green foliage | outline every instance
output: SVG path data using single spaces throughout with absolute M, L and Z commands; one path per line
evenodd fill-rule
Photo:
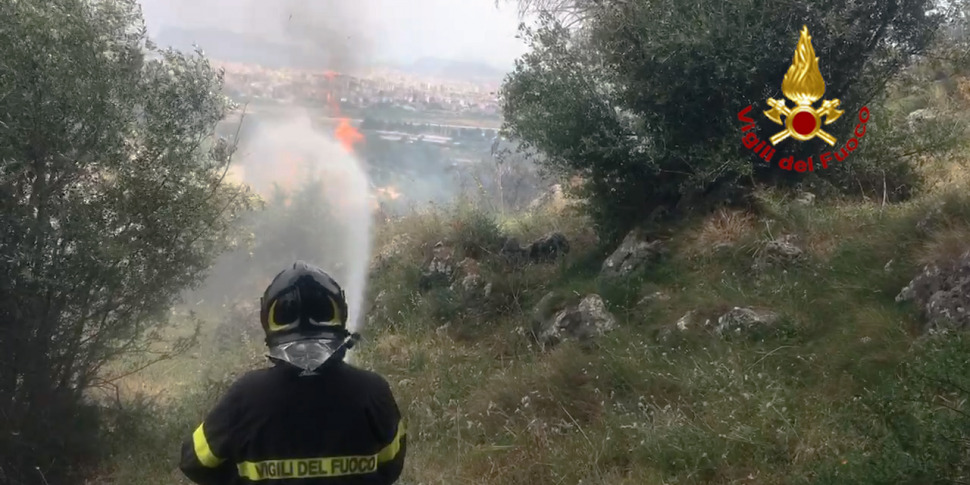
M 67 475 L 75 458 L 90 458 L 76 443 L 91 440 L 89 427 L 63 427 L 87 412 L 80 402 L 86 390 L 111 377 L 102 372 L 106 362 L 124 354 L 146 350 L 158 339 L 169 309 L 182 290 L 199 282 L 215 255 L 225 247 L 233 220 L 250 205 L 246 191 L 222 182 L 233 148 L 224 140 L 213 140 L 210 136 L 231 105 L 220 93 L 221 77 L 203 57 L 158 50 L 148 42 L 135 1 L 60 0 L 52 2 L 20 1 L 0 3 L 0 142 L 0 273 L 5 275 L 0 285 L 0 409 L 4 415 L 0 443 L 0 467 L 14 483 L 74 482 Z M 71 438 L 55 447 L 62 434 Z
M 968 226 L 966 190 L 890 206 L 860 202 L 802 207 L 778 189 L 762 195 L 760 215 L 747 230 L 730 228 L 738 247 L 696 255 L 698 227 L 709 228 L 705 217 L 686 220 L 672 235 L 669 255 L 628 278 L 605 280 L 596 277 L 604 256 L 596 246 L 580 245 L 558 264 L 529 265 L 511 270 L 489 253 L 480 260 L 483 278 L 493 283 L 492 298 L 483 306 L 472 306 L 459 291 L 442 286 L 423 293 L 416 290 L 426 252 L 437 240 L 454 241 L 460 225 L 482 225 L 468 234 L 492 234 L 492 213 L 476 213 L 473 207 L 414 215 L 382 227 L 381 239 L 410 241 L 374 273 L 371 290 L 376 296 L 356 363 L 377 370 L 389 380 L 408 419 L 411 446 L 403 480 L 412 483 L 578 483 L 639 485 L 645 483 L 965 483 L 966 451 L 966 369 L 970 355 L 965 334 L 915 339 L 906 330 L 916 322 L 916 313 L 892 300 L 918 269 L 915 256 L 932 233 Z M 191 431 L 205 403 L 195 391 L 181 399 L 150 410 L 165 420 L 141 420 L 147 431 L 132 430 L 111 437 L 121 440 L 134 433 L 143 439 L 118 453 L 113 483 L 154 483 L 143 478 L 145 468 L 158 480 L 172 471 L 151 458 Z M 535 313 L 541 321 L 590 293 L 599 293 L 618 320 L 618 328 L 586 346 L 567 341 L 539 352 L 528 333 Z M 783 316 L 780 323 L 726 337 L 717 335 L 708 324 L 735 305 L 769 309 Z M 804 252 L 801 262 L 752 273 L 753 248 L 782 234 L 795 234 Z M 690 310 L 699 317 L 681 331 L 675 323 Z M 640 303 L 640 297 L 659 291 L 668 296 Z M 571 242 L 584 218 L 565 231 Z M 538 309 L 538 301 L 551 290 L 555 296 Z M 551 220 L 533 223 L 546 227 L 564 223 Z M 206 363 L 223 356 L 213 348 Z M 226 362 L 208 368 L 224 369 L 233 364 Z M 916 227 L 930 213 L 929 223 Z
M 495 254 L 501 248 L 503 237 L 498 224 L 494 216 L 481 209 L 468 204 L 461 204 L 455 207 L 455 213 L 452 218 L 452 234 L 453 242 L 460 251 L 462 256 L 478 259 L 490 254 Z
M 970 379 L 966 371 L 970 363 L 970 337 L 964 334 L 936 335 L 918 343 L 896 373 L 876 388 L 863 395 L 851 424 L 873 444 L 869 448 L 856 451 L 845 459 L 845 464 L 827 464 L 813 483 L 826 484 L 950 484 L 965 483 L 970 476 L 970 410 L 967 405 L 970 400 Z
M 737 113 L 750 103 L 759 117 L 768 97 L 782 98 L 780 87 L 803 23 L 808 26 L 829 96 L 838 96 L 846 112 L 841 121 L 827 129 L 839 140 L 849 139 L 858 110 L 868 104 L 876 119 L 880 118 L 886 84 L 918 55 L 927 52 L 947 12 L 926 13 L 933 4 L 927 0 L 896 2 L 801 1 L 775 4 L 751 0 L 721 1 L 697 0 L 688 2 L 662 1 L 600 2 L 586 6 L 580 29 L 570 30 L 548 15 L 537 29 L 524 31 L 532 46 L 506 80 L 502 90 L 507 133 L 549 156 L 545 163 L 560 176 L 581 175 L 585 180 L 584 194 L 590 198 L 589 208 L 601 233 L 614 238 L 659 207 L 696 208 L 703 201 L 739 202 L 751 186 L 759 182 L 786 184 L 805 181 L 805 173 L 786 172 L 758 161 L 740 145 L 741 133 Z M 850 168 L 865 175 L 851 181 L 870 183 L 863 190 L 870 192 L 887 177 L 891 187 L 908 185 L 913 172 L 902 166 L 906 159 L 881 157 L 886 152 L 875 152 Z M 774 161 L 791 154 L 799 160 L 832 149 L 819 139 L 810 142 L 779 145 Z M 816 172 L 814 177 L 843 182 L 847 168 Z M 879 145 L 891 139 L 872 137 L 864 145 Z

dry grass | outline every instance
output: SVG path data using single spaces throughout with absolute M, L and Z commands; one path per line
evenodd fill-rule
M 945 265 L 955 261 L 970 248 L 970 227 L 964 222 L 960 224 L 949 224 L 945 227 L 934 232 L 927 241 L 923 243 L 918 253 L 917 260 L 921 265 Z
M 898 330 L 906 316 L 888 299 L 869 290 L 870 278 L 897 250 L 894 237 L 916 231 L 903 209 L 880 212 L 877 206 L 859 204 L 850 206 L 782 208 L 768 217 L 800 237 L 805 250 L 819 256 L 837 254 L 849 241 L 874 255 L 869 263 L 834 256 L 827 264 L 845 264 L 829 278 L 795 268 L 762 287 L 744 275 L 712 270 L 709 264 L 660 268 L 679 288 L 671 300 L 624 313 L 624 308 L 609 308 L 620 318 L 620 328 L 590 349 L 570 342 L 545 352 L 532 347 L 525 331 L 534 302 L 546 291 L 597 291 L 594 276 L 564 277 L 569 264 L 584 256 L 595 240 L 587 220 L 568 213 L 543 211 L 498 221 L 502 232 L 525 242 L 554 230 L 567 234 L 573 250 L 562 265 L 541 265 L 504 273 L 493 269 L 484 254 L 482 274 L 494 283 L 493 294 L 507 295 L 511 311 L 480 319 L 467 310 L 441 319 L 434 317 L 438 302 L 410 285 L 402 275 L 421 265 L 436 241 L 487 233 L 461 217 L 465 212 L 429 211 L 382 223 L 374 249 L 397 245 L 400 252 L 372 283 L 387 290 L 388 318 L 368 329 L 353 364 L 376 370 L 390 382 L 409 428 L 409 453 L 402 484 L 535 484 L 784 483 L 810 476 L 813 467 L 826 466 L 847 451 L 875 445 L 846 430 L 842 408 L 869 384 L 854 376 L 866 364 L 890 368 L 909 346 L 909 337 Z M 722 303 L 767 306 L 793 319 L 797 333 L 808 328 L 812 336 L 798 342 L 770 336 L 759 342 L 725 341 L 708 334 L 680 343 L 661 343 L 647 336 L 655 322 L 674 321 L 689 310 L 711 310 Z M 684 251 L 706 254 L 719 245 L 744 245 L 766 235 L 764 222 L 749 212 L 722 209 L 675 236 Z M 918 249 L 924 257 L 953 255 L 970 234 L 959 203 L 946 212 L 948 224 Z M 160 367 L 147 386 L 190 375 L 199 369 L 199 361 L 187 361 L 182 366 Z M 243 368 L 246 359 L 209 356 L 209 366 Z M 202 410 L 180 410 L 194 421 Z M 433 330 L 444 322 L 450 323 L 448 332 Z M 731 258 L 751 257 L 745 251 L 735 251 Z
M 717 248 L 724 245 L 733 246 L 740 243 L 753 236 L 758 229 L 758 221 L 756 216 L 749 212 L 733 209 L 720 208 L 713 214 L 707 217 L 696 230 L 684 236 L 686 241 L 685 250 L 688 255 L 695 256 L 700 256 L 708 254 Z

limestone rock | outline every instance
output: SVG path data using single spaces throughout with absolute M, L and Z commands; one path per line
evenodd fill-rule
M 896 302 L 911 301 L 919 306 L 924 321 L 923 330 L 928 333 L 943 330 L 970 330 L 970 250 L 955 261 L 945 265 L 928 265 L 905 287 L 899 293 L 896 298 Z
M 529 248 L 529 258 L 533 263 L 548 262 L 554 261 L 558 258 L 568 253 L 570 249 L 569 241 L 564 234 L 560 232 L 553 232 L 533 241 Z
M 761 270 L 777 266 L 783 266 L 799 259 L 803 253 L 802 249 L 795 244 L 797 238 L 793 235 L 786 235 L 766 243 L 756 259 L 752 267 L 756 270 Z
M 794 201 L 798 204 L 808 206 L 813 204 L 816 197 L 814 193 L 808 192 L 801 192 Z
M 590 294 L 583 298 L 578 305 L 565 308 L 541 326 L 537 335 L 540 342 L 543 346 L 553 346 L 566 339 L 573 339 L 584 341 L 601 336 L 616 328 L 616 318 L 606 308 L 605 304 L 600 296 L 596 294 Z
M 455 271 L 454 254 L 454 249 L 439 241 L 433 248 L 431 261 L 426 269 L 422 274 L 419 283 L 420 289 L 426 290 L 436 286 L 443 286 L 449 284 Z
M 717 325 L 714 330 L 721 336 L 729 332 L 741 333 L 752 330 L 761 330 L 774 324 L 779 320 L 779 316 L 775 313 L 767 310 L 758 310 L 746 307 L 735 307 L 718 318 Z
M 659 240 L 647 241 L 636 231 L 631 231 L 624 239 L 619 246 L 604 262 L 601 269 L 601 275 L 609 277 L 618 276 L 625 276 L 640 268 L 644 265 L 657 259 L 663 254 L 664 248 L 663 242 Z

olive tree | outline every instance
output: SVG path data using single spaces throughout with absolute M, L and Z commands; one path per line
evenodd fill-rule
M 959 10 L 953 1 L 941 6 L 930 0 L 882 0 L 864 3 L 846 0 L 801 0 L 774 3 L 755 0 L 611 0 L 562 2 L 536 0 L 519 4 L 545 12 L 536 27 L 522 29 L 532 47 L 506 79 L 502 91 L 506 134 L 543 153 L 546 165 L 561 176 L 580 175 L 585 181 L 582 190 L 599 229 L 609 240 L 651 214 L 703 208 L 711 201 L 742 202 L 752 187 L 759 183 L 794 184 L 818 180 L 845 190 L 878 182 L 867 170 L 894 174 L 899 185 L 914 184 L 918 177 L 904 159 L 880 159 L 873 163 L 846 164 L 808 176 L 778 169 L 777 160 L 790 154 L 800 160 L 830 149 L 821 139 L 779 146 L 774 165 L 763 162 L 742 147 L 739 111 L 751 104 L 759 117 L 769 98 L 781 98 L 781 80 L 790 64 L 800 29 L 807 24 L 826 85 L 826 96 L 840 98 L 846 120 L 825 128 L 840 140 L 848 139 L 856 124 L 852 122 L 861 106 L 868 106 L 878 120 L 889 82 L 931 47 L 944 22 Z M 863 145 L 881 145 L 875 132 Z M 578 25 L 563 18 L 581 14 Z M 865 154 L 853 155 L 861 163 Z
M 231 105 L 221 93 L 222 76 L 201 56 L 159 49 L 148 40 L 136 0 L 11 0 L 0 3 L 0 189 L 0 365 L 0 483 L 77 483 L 66 474 L 78 471 L 77 459 L 97 456 L 91 431 L 97 428 L 96 416 L 85 403 L 88 390 L 111 379 L 105 365 L 123 355 L 146 350 L 167 320 L 168 310 L 181 292 L 199 282 L 213 258 L 229 244 L 233 220 L 251 205 L 246 189 L 229 184 L 224 177 L 234 148 L 229 142 L 210 136 Z

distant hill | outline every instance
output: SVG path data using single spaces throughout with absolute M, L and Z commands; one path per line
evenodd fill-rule
M 494 82 L 501 81 L 506 73 L 502 70 L 481 62 L 462 61 L 427 57 L 420 59 L 410 64 L 398 65 L 394 67 L 412 75 L 472 81 L 490 81 Z
M 329 54 L 317 48 L 311 49 L 296 44 L 274 43 L 257 36 L 212 29 L 194 29 L 166 28 L 153 40 L 162 47 L 170 46 L 183 51 L 191 50 L 194 43 L 202 48 L 206 55 L 210 58 L 228 62 L 253 63 L 272 68 L 328 69 Z
M 162 47 L 170 46 L 183 51 L 191 50 L 195 44 L 202 48 L 206 55 L 213 59 L 229 62 L 254 63 L 270 68 L 333 69 L 327 52 L 323 51 L 318 47 L 312 48 L 295 44 L 272 42 L 257 36 L 212 29 L 196 29 L 166 28 L 153 40 Z M 413 63 L 371 67 L 389 67 L 408 74 L 423 77 L 432 77 L 467 81 L 500 82 L 506 73 L 485 63 L 435 58 L 421 58 Z

